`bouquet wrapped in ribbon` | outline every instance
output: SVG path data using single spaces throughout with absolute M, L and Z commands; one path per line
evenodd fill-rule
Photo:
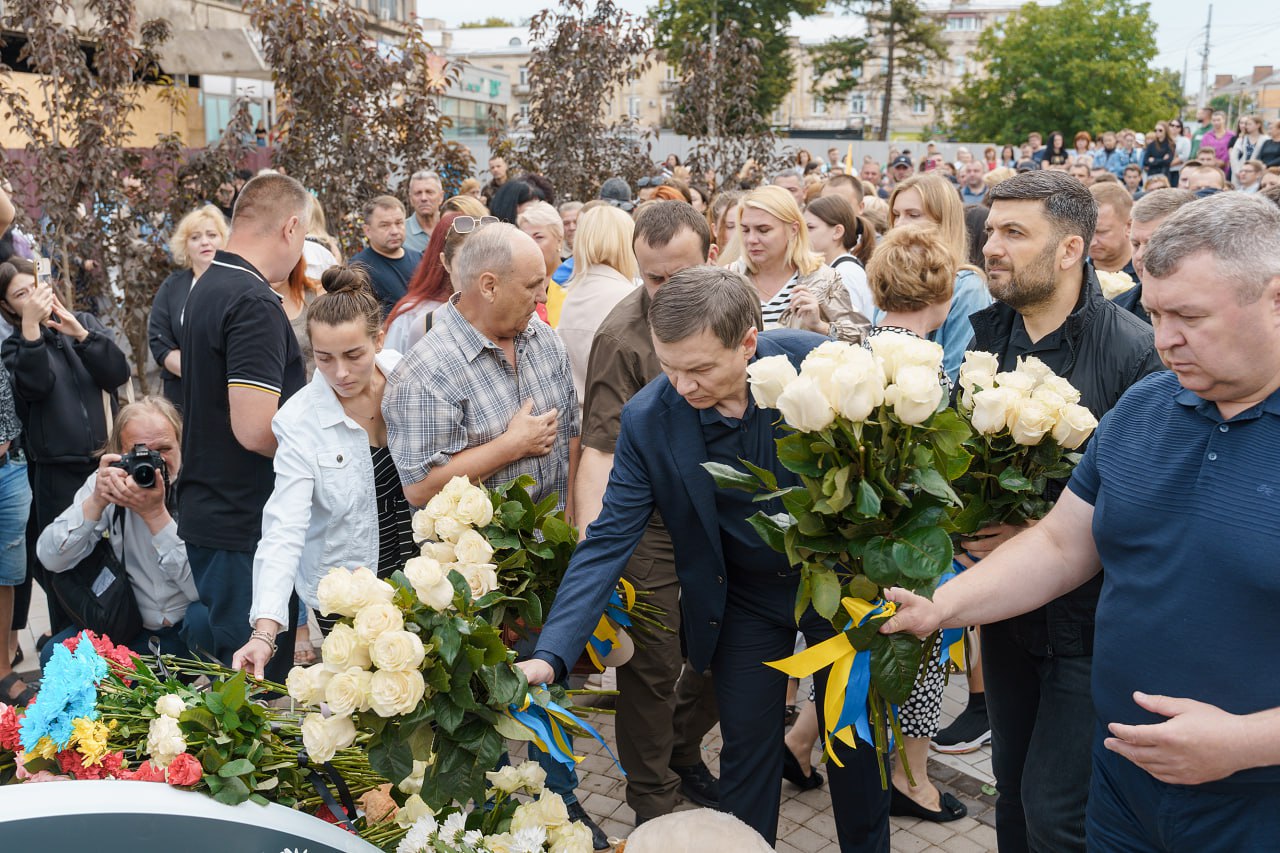
M 967 352 L 959 374 L 958 413 L 972 427 L 972 436 L 964 445 L 973 458 L 966 474 L 955 484 L 966 506 L 953 520 L 958 534 L 968 534 L 993 524 L 1016 524 L 1045 517 L 1053 503 L 1045 495 L 1049 481 L 1067 479 L 1081 457 L 1076 451 L 1090 436 L 1099 422 L 1088 409 L 1079 404 L 1080 392 L 1035 357 L 1020 358 L 1014 371 L 998 372 L 998 357 L 988 352 Z
M 776 441 L 779 460 L 802 484 L 782 489 L 772 473 L 747 463 L 747 472 L 709 462 L 706 466 L 719 486 L 756 492 L 758 500 L 780 497 L 787 512 L 772 517 L 759 512 L 749 520 L 769 546 L 784 553 L 800 571 L 797 618 L 810 604 L 840 632 L 832 639 L 774 666 L 798 678 L 830 665 L 825 718 L 828 753 L 834 738 L 855 747 L 854 732 L 884 755 L 889 751 L 889 730 L 897 726 L 892 709 L 910 695 L 927 647 L 938 639 L 923 642 L 907 634 L 883 635 L 877 629 L 893 612 L 893 603 L 883 600 L 883 589 L 897 585 L 929 596 L 953 561 L 949 519 L 961 503 L 951 484 L 966 472 L 971 456 L 964 446 L 971 430 L 949 404 L 940 371 L 943 354 L 940 345 L 907 335 L 884 333 L 871 338 L 871 351 L 839 342 L 824 343 L 807 355 L 798 373 L 786 357 L 761 358 L 747 369 L 752 394 L 759 407 L 779 409 L 786 435 Z

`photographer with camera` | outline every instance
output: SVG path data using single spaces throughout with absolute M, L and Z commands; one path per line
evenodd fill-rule
M 84 572 L 90 588 L 85 596 L 60 585 L 61 577 L 51 579 L 78 623 L 56 635 L 42 650 L 42 664 L 51 654 L 55 644 L 86 628 L 102 631 L 90 611 L 109 591 L 108 584 L 125 581 L 117 599 L 120 610 L 135 606 L 141 622 L 132 636 L 112 636 L 112 641 L 125 644 L 140 654 L 148 652 L 149 639 L 157 637 L 162 653 L 186 655 L 197 646 L 208 648 L 207 619 L 194 584 L 184 542 L 178 537 L 177 524 L 170 510 L 172 489 L 181 469 L 181 418 L 174 406 L 165 398 L 151 395 L 121 409 L 96 470 L 83 483 L 70 506 L 40 533 L 36 548 L 39 559 L 51 573 Z M 99 617 L 120 624 L 124 614 L 118 610 Z M 99 548 L 104 538 L 111 553 L 101 554 Z M 101 560 L 85 567 L 81 564 L 97 557 Z
M 108 419 L 117 407 L 116 390 L 130 379 L 128 360 L 104 326 L 89 313 L 68 311 L 47 281 L 38 281 L 33 263 L 15 256 L 0 265 L 0 313 L 15 329 L 2 345 L 3 362 L 11 375 L 17 413 L 23 427 L 22 448 L 27 460 L 32 499 L 27 535 L 28 576 L 23 586 L 15 588 L 13 628 L 25 627 L 32 577 L 46 590 L 51 632 L 57 634 L 73 624 L 48 587 L 47 572 L 36 557 L 34 543 L 41 530 L 70 504 L 77 488 L 97 466 L 95 454 L 108 438 Z

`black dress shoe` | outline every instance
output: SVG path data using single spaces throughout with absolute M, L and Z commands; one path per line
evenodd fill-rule
M 802 790 L 811 790 L 820 786 L 825 782 L 823 777 L 817 770 L 812 770 L 806 775 L 802 769 L 794 753 L 784 744 L 783 778 Z
M 890 815 L 916 818 L 921 820 L 940 823 L 954 821 L 967 815 L 967 807 L 949 792 L 942 792 L 940 799 L 940 809 L 932 811 L 925 808 L 894 786 L 891 794 Z
M 696 765 L 671 767 L 681 778 L 680 792 L 687 799 L 696 804 L 707 808 L 718 809 L 720 802 L 718 780 L 701 760 Z
M 579 822 L 583 824 L 591 831 L 593 850 L 608 850 L 612 846 L 603 830 L 589 817 L 580 803 L 575 802 L 566 806 L 568 817 L 571 822 Z

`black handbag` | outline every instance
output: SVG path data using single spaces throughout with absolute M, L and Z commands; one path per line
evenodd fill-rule
M 115 523 L 119 517 L 113 505 L 104 510 L 111 513 L 106 535 L 101 538 L 91 553 L 72 568 L 63 572 L 49 573 L 49 581 L 56 598 L 78 627 L 110 638 L 118 644 L 128 644 L 143 631 L 144 626 L 133 588 L 121 559 L 116 556 L 110 536 L 115 535 Z M 118 534 L 122 543 L 124 534 L 122 520 Z

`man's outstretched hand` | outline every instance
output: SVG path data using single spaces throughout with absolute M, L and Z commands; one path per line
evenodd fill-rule
M 546 684 L 555 680 L 555 672 L 552 666 L 545 661 L 538 659 L 529 659 L 515 664 L 524 674 L 530 686 L 536 686 Z

